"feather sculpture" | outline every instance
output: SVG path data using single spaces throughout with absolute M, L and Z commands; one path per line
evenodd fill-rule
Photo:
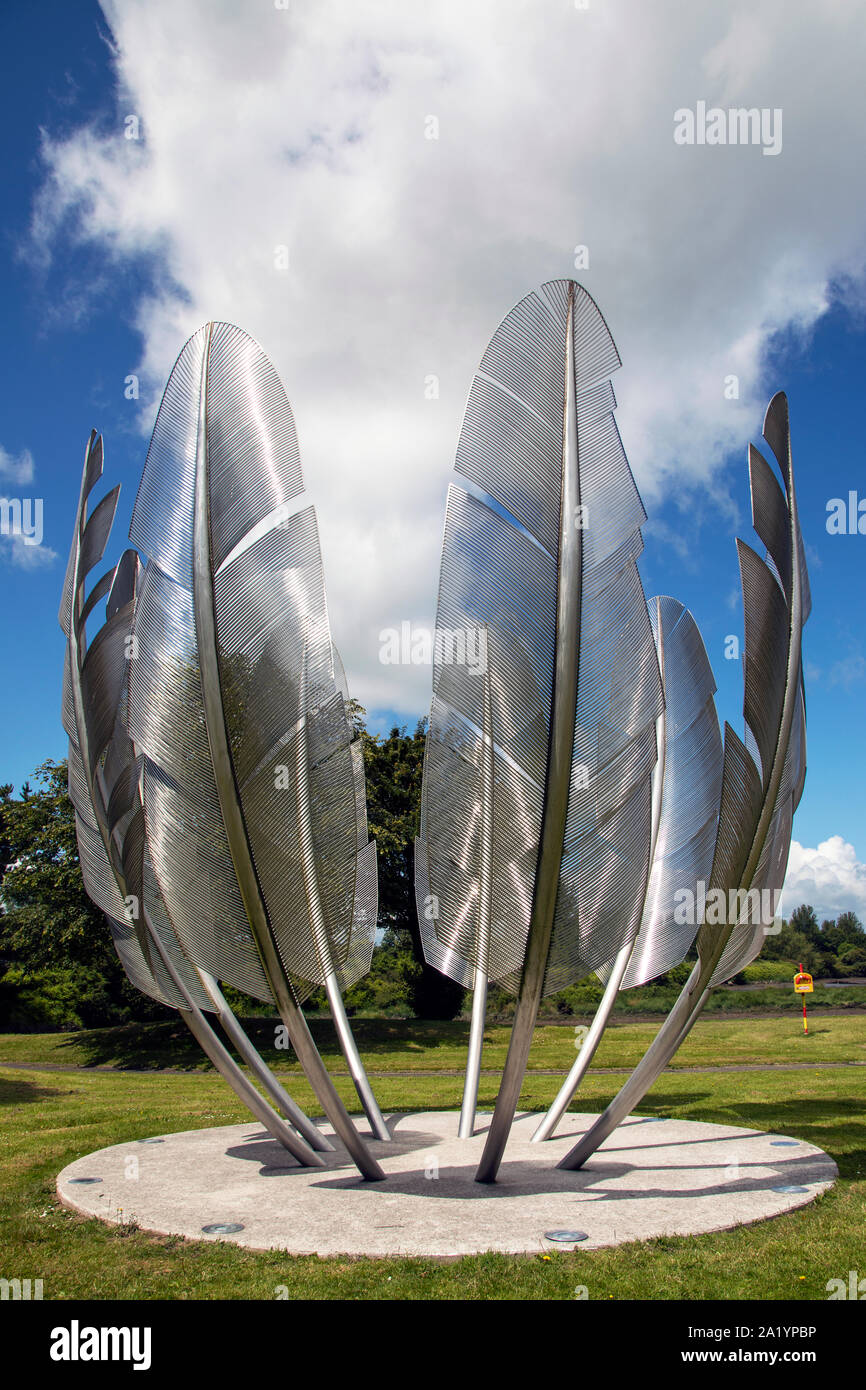
M 518 992 L 507 1061 L 477 1180 L 495 1180 L 521 1087 L 540 999 L 608 962 L 638 931 L 649 863 L 652 768 L 656 758 L 655 725 L 663 707 L 660 676 L 646 602 L 636 565 L 645 515 L 613 418 L 615 399 L 608 378 L 620 359 L 593 299 L 573 281 L 552 281 L 522 300 L 500 325 L 482 359 L 467 405 L 455 466 L 461 480 L 449 488 L 438 602 L 432 707 L 425 756 L 420 835 L 416 847 L 416 891 L 427 960 L 465 984 L 495 979 Z
M 636 987 L 670 970 L 684 959 L 697 932 L 697 923 L 678 911 L 677 895 L 687 886 L 695 900 L 711 872 L 718 825 L 723 752 L 714 698 L 716 687 L 701 636 L 691 613 L 672 597 L 655 597 L 649 605 L 666 704 L 657 726 L 658 759 L 653 772 L 652 805 L 651 867 L 640 930 L 634 942 L 625 944 L 615 960 L 597 973 L 606 983 L 605 993 L 568 1077 L 533 1138 L 536 1142 L 551 1137 L 590 1064 L 612 1010 L 618 990 Z
M 136 791 L 138 767 L 120 715 L 125 706 L 131 620 L 140 569 L 136 552 L 127 550 L 118 565 L 98 579 L 85 603 L 84 588 L 88 574 L 102 559 L 114 518 L 119 487 L 107 494 L 88 518 L 89 495 L 103 472 L 103 441 L 93 431 L 87 446 L 76 521 L 59 616 L 66 640 L 62 709 L 64 727 L 69 737 L 68 785 L 74 809 L 80 863 L 86 891 L 107 918 L 116 950 L 130 982 L 153 999 L 178 1010 L 218 1070 L 249 1109 L 301 1163 L 322 1164 L 309 1143 L 291 1133 L 273 1109 L 265 1103 L 210 1028 L 202 1010 L 217 1008 L 241 1049 L 296 1126 L 319 1149 L 325 1145 L 316 1130 L 270 1074 L 216 989 L 210 991 L 180 950 L 147 866 L 143 838 L 135 832 L 141 814 Z M 106 620 L 88 646 L 85 627 L 102 599 L 106 599 Z
M 375 925 L 376 879 L 375 846 L 367 841 L 358 760 L 332 649 L 314 509 L 306 503 L 292 413 L 276 371 L 255 342 L 232 325 L 210 322 L 187 341 L 170 376 L 156 422 L 132 518 L 129 539 L 148 558 L 136 604 L 128 715 L 129 735 L 141 755 L 145 830 L 154 876 L 184 952 L 200 969 L 263 1000 L 275 1002 L 299 1060 L 331 1124 L 365 1178 L 380 1179 L 382 1171 L 345 1110 L 312 1039 L 298 1001 L 314 987 L 324 985 L 344 1052 L 377 1138 L 388 1134 L 357 1055 L 339 989 L 351 983 L 359 936 L 370 942 Z
M 812 604 L 797 510 L 786 396 L 777 392 L 768 406 L 762 431 L 782 474 L 784 491 L 765 457 L 750 445 L 749 460 L 753 525 L 767 552 L 764 559 L 742 541 L 737 541 L 745 615 L 744 704 L 746 743 L 726 724 L 720 816 L 704 918 L 697 935 L 698 960 L 679 998 L 643 1059 L 605 1112 L 558 1166 L 579 1168 L 646 1093 L 692 1027 L 712 987 L 754 958 L 770 922 L 755 914 L 755 894 L 768 893 L 773 906 L 784 881 L 794 812 L 802 794 L 806 770 L 805 701 L 801 656 L 802 630 Z M 720 921 L 712 920 L 709 899 L 726 904 Z

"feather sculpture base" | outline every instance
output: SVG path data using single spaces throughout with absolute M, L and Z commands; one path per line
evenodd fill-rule
M 197 1239 L 225 1239 L 250 1248 L 283 1250 L 292 1254 L 448 1257 L 484 1252 L 533 1253 L 574 1247 L 545 1238 L 552 1230 L 586 1233 L 580 1248 L 602 1247 L 664 1235 L 693 1235 L 763 1220 L 810 1203 L 834 1183 L 838 1169 L 824 1152 L 806 1143 L 774 1148 L 775 1135 L 701 1122 L 631 1117 L 580 1172 L 557 1171 L 550 1160 L 564 1153 L 597 1116 L 567 1113 L 556 1138 L 541 1146 L 530 1141 L 541 1115 L 517 1113 L 496 1186 L 480 1187 L 473 1179 L 491 1116 L 478 1114 L 479 1133 L 469 1141 L 457 1138 L 457 1111 L 389 1115 L 390 1144 L 363 1136 L 388 1179 L 379 1185 L 363 1182 L 343 1148 L 325 1157 L 326 1170 L 294 1167 L 285 1152 L 260 1126 L 250 1123 L 164 1135 L 159 1143 L 128 1141 L 78 1159 L 57 1177 L 59 1200 L 78 1211 L 111 1222 L 134 1221 L 145 1230 Z M 202 1228 L 227 1223 L 243 1229 L 206 1236 Z M 130 1155 L 138 1159 L 138 1181 L 131 1185 L 126 1177 Z M 97 1176 L 99 1183 L 74 1181 Z

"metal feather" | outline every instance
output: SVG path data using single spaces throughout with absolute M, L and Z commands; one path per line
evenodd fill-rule
M 201 1010 L 221 1007 L 183 956 L 156 890 L 141 867 L 146 854 L 143 837 L 134 833 L 141 816 L 137 798 L 138 765 L 119 713 L 125 707 L 129 652 L 127 644 L 139 571 L 138 556 L 129 550 L 115 568 L 102 576 L 84 601 L 85 577 L 102 557 L 109 536 L 119 489 L 107 494 L 88 520 L 86 502 L 102 471 L 102 442 L 93 432 L 88 442 L 78 510 L 59 614 L 67 640 L 63 684 L 63 720 L 69 736 L 68 781 L 75 814 L 80 865 L 87 893 L 106 915 L 119 958 L 131 982 L 149 996 L 179 1010 L 205 1051 L 242 1101 L 301 1163 L 322 1164 L 306 1142 L 294 1135 L 255 1090 L 211 1030 Z M 312 1129 L 317 1148 L 323 1146 L 314 1128 L 275 1081 L 236 1024 L 244 1058 L 257 1067 L 298 1128 Z M 107 598 L 105 622 L 88 648 L 85 625 L 101 600 Z M 136 878 L 136 842 L 139 873 Z
M 723 748 L 714 698 L 716 686 L 701 636 L 691 613 L 674 599 L 666 597 L 650 601 L 650 614 L 662 667 L 666 709 L 660 719 L 659 746 L 663 750 L 653 774 L 653 797 L 659 801 L 653 836 L 653 860 L 641 925 L 620 987 L 633 988 L 669 971 L 684 959 L 698 928 L 686 913 L 677 914 L 676 894 L 685 887 L 697 894 L 697 884 L 707 879 L 712 866 L 721 797 Z
M 552 281 L 520 302 L 503 321 L 485 353 L 469 397 L 455 465 L 461 480 L 449 488 L 436 625 L 437 646 L 416 865 L 420 920 L 426 915 L 438 945 L 427 957 L 465 981 L 483 976 L 516 989 L 518 1000 L 509 1053 L 478 1180 L 494 1181 L 518 1097 L 540 998 L 604 964 L 638 929 L 648 867 L 651 771 L 655 758 L 655 722 L 662 708 L 661 683 L 646 603 L 636 566 L 645 514 L 613 418 L 615 399 L 608 379 L 620 359 L 594 300 L 572 281 Z M 483 662 L 443 660 L 448 640 L 460 635 L 486 656 Z
M 722 743 L 714 699 L 716 687 L 701 636 L 691 613 L 672 597 L 650 599 L 649 610 L 664 689 L 665 708 L 656 725 L 658 756 L 652 775 L 651 871 L 648 879 L 640 929 L 633 943 L 627 942 L 613 961 L 596 972 L 607 987 L 572 1068 L 532 1140 L 538 1142 L 551 1136 L 591 1063 L 620 990 L 637 986 L 673 968 L 683 960 L 698 930 L 694 916 L 682 910 L 681 891 L 690 891 L 694 903 L 711 871 L 718 823 L 722 770 Z
M 707 898 L 721 899 L 725 909 L 723 922 L 712 921 L 709 905 L 697 938 L 699 959 L 679 998 L 650 1048 L 614 1101 L 559 1166 L 578 1168 L 644 1095 L 667 1064 L 697 1018 L 711 987 L 755 957 L 769 922 L 755 921 L 748 894 L 762 889 L 772 894 L 781 889 L 790 843 L 792 819 L 803 790 L 806 766 L 804 689 L 802 667 L 802 629 L 810 608 L 809 586 L 796 502 L 787 402 L 784 392 L 775 394 L 768 407 L 762 431 L 775 456 L 784 482 L 783 492 L 766 460 L 752 447 L 749 452 L 753 523 L 768 552 L 766 561 L 738 540 L 745 615 L 744 706 L 748 742 L 757 755 L 726 724 L 719 824 Z
M 186 955 L 202 970 L 277 1006 L 319 1102 L 365 1178 L 378 1179 L 383 1173 L 350 1120 L 315 1047 L 298 1003 L 303 993 L 323 983 L 352 1076 L 377 1137 L 389 1135 L 359 1060 L 340 996 L 340 971 L 348 972 L 358 902 L 368 919 L 373 899 L 374 850 L 359 845 L 357 769 L 343 695 L 337 687 L 314 510 L 305 503 L 292 411 L 274 368 L 256 343 L 231 324 L 209 323 L 190 338 L 177 360 L 163 396 L 131 522 L 130 540 L 148 556 L 135 613 L 136 658 L 130 670 L 128 728 L 143 761 L 143 799 L 148 849 L 162 897 Z

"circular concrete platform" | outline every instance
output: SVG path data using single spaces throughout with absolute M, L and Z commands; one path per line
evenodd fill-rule
M 282 1249 L 294 1254 L 451 1256 L 493 1251 L 521 1254 L 576 1246 L 576 1233 L 586 1233 L 579 1248 L 593 1248 L 662 1235 L 698 1234 L 762 1220 L 805 1205 L 835 1182 L 837 1166 L 821 1149 L 781 1136 L 708 1123 L 629 1117 L 580 1171 L 560 1171 L 555 1165 L 597 1117 L 569 1113 L 555 1139 L 534 1145 L 529 1140 L 541 1116 L 518 1115 L 495 1186 L 473 1182 L 490 1116 L 480 1115 L 474 1139 L 458 1140 L 456 1111 L 388 1116 L 392 1142 L 368 1141 L 387 1176 L 384 1182 L 363 1182 L 343 1149 L 328 1155 L 326 1169 L 302 1169 L 269 1134 L 254 1123 L 169 1134 L 153 1140 L 127 1142 L 91 1153 L 66 1167 L 57 1178 L 59 1200 L 76 1211 L 114 1223 L 134 1223 L 146 1230 L 198 1239 L 227 1239 L 249 1248 Z M 548 1238 L 553 1230 L 572 1237 L 561 1243 Z M 366 1135 L 366 1121 L 355 1120 Z

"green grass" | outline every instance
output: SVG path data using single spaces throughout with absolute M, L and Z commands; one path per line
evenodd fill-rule
M 641 1113 L 735 1124 L 792 1135 L 823 1147 L 838 1163 L 842 1179 L 833 1190 L 809 1207 L 772 1221 L 719 1234 L 633 1243 L 608 1250 L 519 1257 L 487 1255 L 454 1261 L 301 1258 L 148 1235 L 131 1223 L 115 1229 L 64 1211 L 54 1197 L 54 1177 L 72 1158 L 125 1139 L 245 1120 L 246 1113 L 211 1070 L 152 1074 L 51 1071 L 51 1060 L 106 1065 L 127 1062 L 135 1047 L 123 1030 L 105 1030 L 100 1043 L 95 1034 L 0 1039 L 0 1150 L 0 1273 L 44 1280 L 45 1298 L 272 1299 L 278 1285 L 288 1285 L 292 1297 L 333 1299 L 573 1299 L 577 1285 L 586 1285 L 590 1299 L 826 1299 L 826 1282 L 866 1265 L 866 1068 L 749 1072 L 690 1073 L 675 1069 L 664 1074 L 640 1107 Z M 386 1075 L 375 1082 L 380 1104 L 387 1111 L 456 1108 L 460 1103 L 461 1077 L 424 1075 L 434 1067 L 461 1066 L 461 1025 L 366 1023 L 357 1027 L 365 1058 L 377 1071 L 413 1070 L 410 1077 Z M 866 1017 L 851 1015 L 821 1019 L 807 1040 L 796 1034 L 797 1020 L 700 1021 L 682 1051 L 681 1064 L 713 1065 L 724 1059 L 770 1063 L 790 1060 L 835 1061 L 866 1058 Z M 558 1078 L 538 1074 L 538 1067 L 566 1065 L 573 1053 L 567 1028 L 539 1029 L 521 1106 L 541 1109 L 553 1099 Z M 598 1064 L 631 1066 L 654 1031 L 652 1025 L 633 1024 L 612 1029 Z M 616 1091 L 620 1078 L 590 1073 L 576 1108 L 600 1110 Z M 184 1066 L 185 1054 L 172 1049 L 168 1034 L 139 1029 L 147 1053 Z M 493 1028 L 484 1064 L 501 1065 L 508 1030 Z M 292 1092 L 309 1113 L 319 1113 L 307 1083 L 294 1076 Z M 497 1077 L 484 1076 L 479 1103 L 488 1109 L 496 1097 Z M 2 1060 L 27 1060 L 27 1051 L 44 1071 L 3 1070 Z M 350 1108 L 355 1104 L 351 1082 L 338 1078 L 337 1087 Z M 329 1065 L 338 1070 L 335 1051 L 326 1049 Z
M 484 1255 L 444 1263 L 427 1259 L 308 1259 L 146 1234 L 130 1223 L 111 1228 L 66 1212 L 54 1198 L 54 1176 L 78 1155 L 130 1138 L 243 1121 L 247 1114 L 213 1072 L 157 1073 L 52 1072 L 50 1061 L 116 1065 L 167 1063 L 187 1067 L 193 1056 L 171 1041 L 174 1024 L 62 1036 L 0 1038 L 0 1059 L 43 1062 L 44 1070 L 23 1072 L 1 1068 L 0 1271 L 43 1279 L 45 1298 L 271 1298 L 281 1283 L 297 1298 L 476 1300 L 574 1298 L 575 1286 L 587 1286 L 589 1298 L 796 1298 L 825 1300 L 827 1280 L 866 1266 L 866 1067 L 802 1072 L 683 1073 L 683 1065 L 713 1065 L 723 1059 L 754 1062 L 841 1061 L 866 1056 L 866 1016 L 822 1018 L 808 1038 L 796 1033 L 797 1019 L 701 1020 L 677 1059 L 681 1066 L 663 1075 L 641 1106 L 641 1112 L 773 1130 L 821 1145 L 840 1164 L 841 1182 L 812 1206 L 760 1225 L 707 1236 L 653 1240 L 608 1250 L 552 1253 L 549 1258 Z M 381 1072 L 414 1071 L 413 1077 L 387 1076 L 377 1080 L 378 1102 L 387 1111 L 456 1108 L 460 1101 L 461 1076 L 429 1076 L 430 1069 L 459 1065 L 466 1032 L 461 1024 L 361 1022 L 358 1031 L 366 1062 Z M 573 1054 L 570 1029 L 539 1028 L 520 1105 L 542 1110 L 556 1094 L 557 1078 L 538 1074 L 538 1066 L 565 1066 Z M 609 1031 L 598 1065 L 631 1066 L 653 1034 L 653 1024 L 628 1024 Z M 590 1073 L 576 1108 L 600 1110 L 617 1090 L 617 1077 Z M 490 1029 L 484 1065 L 502 1064 L 508 1030 Z M 311 1114 L 318 1110 L 306 1081 L 293 1076 L 292 1093 Z M 491 1106 L 497 1090 L 495 1075 L 481 1080 L 480 1105 Z M 339 1060 L 323 1023 L 315 1027 L 333 1070 Z M 337 1088 L 352 1107 L 352 1083 L 340 1079 Z
M 808 1035 L 804 1037 L 799 1003 L 793 999 L 786 1017 L 736 1019 L 702 1018 L 674 1058 L 671 1070 L 700 1066 L 866 1061 L 866 1012 L 813 1017 Z M 65 1033 L 0 1035 L 0 1062 L 33 1062 L 47 1065 L 152 1069 L 169 1067 L 207 1072 L 211 1066 L 183 1023 L 176 1018 L 166 1022 Z M 465 1061 L 469 1022 L 432 1022 L 417 1020 L 357 1019 L 352 1024 L 365 1066 L 374 1072 L 462 1070 Z M 632 1022 L 613 1021 L 604 1035 L 593 1066 L 632 1069 L 660 1026 L 654 1021 Z M 575 1023 L 537 1027 L 529 1063 L 530 1069 L 568 1070 L 574 1057 Z M 275 1071 L 288 1075 L 301 1074 L 293 1054 L 274 1048 L 275 1020 L 244 1019 L 245 1028 Z M 502 1070 L 511 1029 L 506 1025 L 492 1025 L 485 1031 L 484 1068 Z M 311 1029 L 328 1065 L 337 1071 L 346 1069 L 330 1022 L 312 1019 Z

